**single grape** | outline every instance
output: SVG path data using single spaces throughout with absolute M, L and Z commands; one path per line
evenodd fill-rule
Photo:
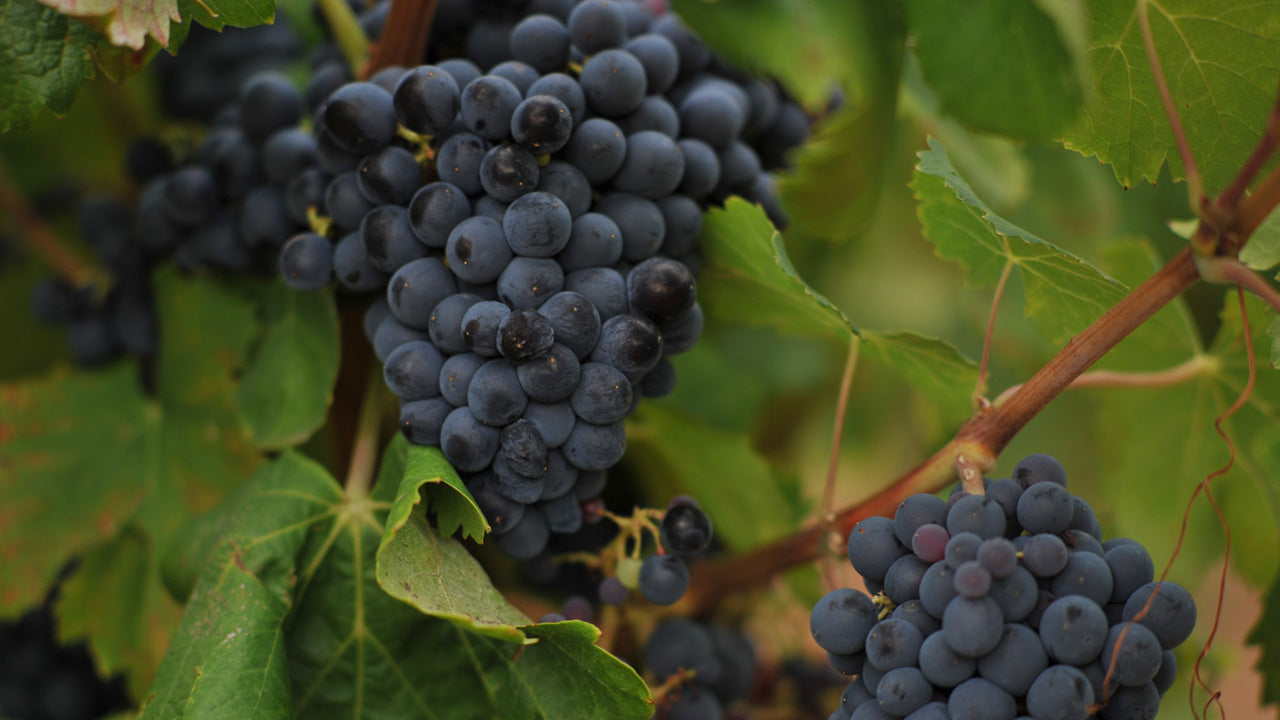
M 608 605 L 624 605 L 630 593 L 617 577 L 610 576 L 602 580 L 598 587 L 598 594 L 602 603 Z
M 334 256 L 333 247 L 327 239 L 314 233 L 301 233 L 290 239 L 280 251 L 279 262 L 279 270 L 286 283 L 292 288 L 299 291 L 308 291 L 317 290 L 326 286 L 332 276 Z
M 544 355 L 552 346 L 555 339 L 553 327 L 548 319 L 534 310 L 524 309 L 516 309 L 501 320 L 498 327 L 497 347 L 501 355 L 513 363 L 521 363 Z
M 675 324 L 688 316 L 692 309 L 697 297 L 696 285 L 692 273 L 678 261 L 663 257 L 654 257 L 637 264 L 627 276 L 628 298 L 631 312 L 648 318 L 660 326 Z M 910 541 L 909 534 L 906 542 Z
M 574 353 L 562 344 L 553 343 L 544 354 L 537 358 L 521 363 L 517 368 L 517 375 L 521 385 L 531 400 L 543 403 L 555 403 L 568 400 L 578 386 L 582 369 Z M 569 415 L 574 416 L 572 408 Z
M 945 633 L 936 632 L 925 638 L 920 648 L 918 665 L 928 680 L 939 688 L 952 688 L 973 676 L 976 668 L 976 661 L 952 650 L 945 640 Z
M 460 97 L 459 86 L 452 75 L 438 66 L 421 65 L 405 73 L 398 82 L 393 93 L 393 105 L 396 116 L 401 125 L 415 133 L 431 136 L 441 133 L 453 123 L 459 109 Z
M 501 140 L 509 134 L 513 115 L 522 98 L 521 93 L 517 87 L 507 79 L 492 75 L 486 75 L 472 81 L 460 91 L 460 116 L 468 130 L 481 138 L 488 140 Z
M 1055 665 L 1048 668 L 1034 681 L 1027 694 L 1026 703 L 1028 711 L 1039 720 L 1084 720 L 1088 715 L 1087 706 L 1093 701 L 1093 690 L 1087 678 L 1080 670 L 1069 665 Z
M 534 95 L 522 101 L 514 110 L 510 123 L 510 133 L 513 139 L 537 155 L 545 155 L 559 151 L 567 144 L 571 136 L 573 127 L 572 113 L 566 104 L 557 98 L 549 95 Z
M 871 517 L 859 522 L 850 533 L 847 543 L 847 552 L 850 562 L 856 571 L 866 579 L 882 582 L 889 567 L 899 558 L 906 554 L 906 550 L 897 539 L 892 520 L 882 517 Z
M 445 359 L 431 342 L 423 341 L 412 341 L 399 346 L 389 354 L 384 365 L 384 379 L 389 389 L 399 398 L 404 401 L 420 400 L 439 395 L 439 384 L 438 379 Z
M 535 14 L 524 18 L 512 29 L 510 41 L 512 54 L 516 59 L 529 65 L 541 73 L 550 73 L 563 69 L 569 60 L 570 36 L 565 24 L 558 19 L 549 15 Z
M 689 579 L 688 570 L 681 558 L 672 555 L 651 555 L 644 560 L 639 577 L 639 591 L 651 602 L 658 605 L 671 605 L 681 598 L 688 586 Z
M 996 685 L 983 678 L 970 678 L 954 688 L 947 700 L 948 712 L 952 720 L 1013 720 L 1017 712 L 1017 705 L 1013 697 Z
M 1144 625 L 1156 635 L 1163 649 L 1170 650 L 1184 642 L 1190 635 L 1195 626 L 1197 613 L 1194 601 L 1188 592 L 1181 586 L 1170 581 L 1148 583 L 1138 588 L 1125 603 L 1123 614 L 1124 620 L 1134 620 Z
M 1036 453 L 1023 458 L 1017 465 L 1011 477 L 1024 488 L 1043 482 L 1050 482 L 1063 487 L 1067 486 L 1067 479 L 1063 466 L 1054 457 L 1041 453 Z
M 626 39 L 626 19 L 619 2 L 615 0 L 586 0 L 576 5 L 570 14 L 567 25 L 572 44 L 584 53 L 592 54 L 621 45 Z
M 388 91 L 375 84 L 367 82 L 347 83 L 334 92 L 325 103 L 322 114 L 325 131 L 345 151 L 360 154 L 368 153 L 388 144 L 394 136 L 397 121 L 392 97 Z
M 933 686 L 917 667 L 902 667 L 888 670 L 877 685 L 876 698 L 882 709 L 897 717 L 902 717 L 922 707 L 933 698 Z
M 944 637 L 949 647 L 958 654 L 974 658 L 978 658 L 994 649 L 1001 637 L 1004 622 L 998 604 L 989 597 L 968 598 L 964 597 L 956 597 L 948 602 L 942 617 Z
M 977 561 L 996 579 L 1007 577 L 1017 568 L 1017 550 L 1010 541 L 1002 537 L 986 539 L 978 548 Z
M 935 523 L 928 523 L 918 527 L 914 532 L 911 538 L 911 546 L 914 553 L 925 562 L 934 563 L 941 561 L 945 555 L 945 549 L 950 537 L 945 527 Z
M 961 597 L 970 598 L 979 598 L 985 596 L 990 587 L 992 579 L 991 575 L 981 563 L 975 560 L 962 563 L 955 571 L 954 580 L 956 591 Z
M 695 555 L 706 549 L 712 540 L 712 526 L 707 514 L 696 506 L 684 504 L 669 508 L 664 515 L 659 529 L 663 546 L 669 551 L 681 556 Z
M 1106 617 L 1100 607 L 1094 602 L 1080 595 L 1070 595 L 1056 599 L 1045 610 L 1039 622 L 1039 635 L 1050 657 L 1057 662 L 1080 666 L 1098 657 L 1106 640 L 1108 629 Z
M 1006 624 L 999 642 L 994 649 L 978 660 L 978 674 L 1014 697 L 1024 697 L 1038 676 L 1048 667 L 1049 660 L 1037 633 L 1024 624 Z
M 573 221 L 567 205 L 557 197 L 548 193 L 536 191 L 522 196 L 512 201 L 502 220 L 502 228 L 512 253 L 526 257 L 549 258 L 562 251 L 570 240 Z
M 1089 598 L 1099 607 L 1106 605 L 1112 595 L 1113 581 L 1110 569 L 1104 559 L 1098 555 L 1086 552 L 1072 552 L 1063 570 L 1050 581 L 1049 589 L 1059 597 L 1073 594 Z
M 866 635 L 865 648 L 868 662 L 879 670 L 887 671 L 897 668 L 916 665 L 923 640 L 921 633 L 914 625 L 903 620 L 889 618 L 874 625 Z
M 878 612 L 873 602 L 864 594 L 855 590 L 842 588 L 826 594 L 815 605 L 811 613 L 810 626 L 815 642 L 826 651 L 845 655 L 863 651 L 869 633 L 876 624 Z

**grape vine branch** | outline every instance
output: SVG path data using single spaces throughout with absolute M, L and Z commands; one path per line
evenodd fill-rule
M 696 568 L 680 610 L 705 615 L 732 593 L 762 585 L 781 572 L 813 561 L 821 556 L 830 530 L 846 536 L 861 519 L 892 513 L 898 503 L 913 493 L 937 491 L 959 474 L 967 491 L 982 493 L 981 474 L 994 466 L 997 455 L 1027 423 L 1125 337 L 1201 279 L 1231 283 L 1258 295 L 1280 311 L 1280 296 L 1269 284 L 1235 259 L 1253 232 L 1280 201 L 1280 168 L 1267 175 L 1252 196 L 1244 192 L 1280 144 L 1280 93 L 1273 106 L 1262 137 L 1229 186 L 1210 203 L 1204 197 L 1197 167 L 1160 66 L 1150 30 L 1145 0 L 1140 0 L 1137 8 L 1147 54 L 1186 173 L 1191 204 L 1200 217 L 1190 243 L 1171 260 L 1069 342 L 1029 380 L 1005 393 L 997 404 L 979 403 L 979 411 L 960 427 L 954 438 L 930 457 L 870 497 L 836 512 L 830 523 L 820 522 L 755 550 Z

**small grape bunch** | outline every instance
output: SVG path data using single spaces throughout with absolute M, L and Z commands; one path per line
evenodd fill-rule
M 631 590 L 637 590 L 649 602 L 659 605 L 671 605 L 678 601 L 687 590 L 690 578 L 687 561 L 705 551 L 713 540 L 713 531 L 710 519 L 693 498 L 685 495 L 673 499 L 666 510 L 638 509 L 631 519 L 606 513 L 623 531 L 600 555 L 613 561 L 602 563 L 607 575 L 599 584 L 598 593 L 601 602 L 607 605 L 621 605 L 628 601 Z M 660 544 L 662 552 L 651 554 L 641 560 L 639 556 L 644 533 L 652 535 Z
M 1190 637 L 1196 623 L 1196 606 L 1188 591 L 1173 582 L 1154 581 L 1154 564 L 1143 546 L 1127 537 L 1102 541 L 1102 530 L 1087 501 L 1068 493 L 1063 465 L 1046 454 L 1024 457 L 1010 478 L 988 482 L 982 496 L 955 490 L 948 500 L 922 493 L 903 500 L 893 518 L 871 517 L 857 524 L 848 538 L 848 557 L 875 597 L 850 589 L 838 589 L 821 598 L 811 613 L 811 632 L 837 671 L 852 677 L 831 720 L 1018 720 L 1152 719 L 1178 671 L 1173 649 Z
M 655 692 L 655 720 L 718 720 L 725 716 L 725 707 L 747 695 L 751 688 L 756 668 L 756 651 L 751 639 L 739 629 L 717 624 L 707 624 L 684 617 L 664 621 L 656 626 L 645 642 L 643 653 L 644 666 L 660 683 L 663 690 L 659 698 Z

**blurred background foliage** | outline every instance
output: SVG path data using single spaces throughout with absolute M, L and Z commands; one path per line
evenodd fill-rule
M 1131 4 L 1097 0 L 1084 13 L 1071 2 L 954 4 L 972 23 L 957 30 L 948 4 L 918 0 L 900 3 L 761 0 L 674 0 L 672 4 L 719 52 L 773 74 L 818 117 L 813 142 L 795 158 L 796 174 L 782 181 L 790 219 L 784 247 L 798 275 L 842 312 L 864 335 L 839 456 L 836 507 L 864 499 L 946 443 L 966 417 L 992 299 L 992 289 L 971 287 L 961 266 L 938 258 L 924 233 L 910 182 L 927 137 L 937 138 L 978 196 L 1002 217 L 1134 286 L 1185 245 L 1166 223 L 1188 216 L 1185 185 L 1171 181 L 1167 165 L 1153 184 L 1148 168 L 1117 168 L 1063 146 L 1082 147 L 1076 117 L 1110 89 L 1090 47 L 1107 39 L 1103 21 Z M 838 332 L 787 334 L 748 321 L 771 310 L 740 299 L 729 312 L 745 322 L 711 322 L 699 347 L 675 361 L 681 379 L 674 395 L 645 409 L 630 429 L 633 440 L 623 471 L 656 503 L 678 491 L 697 492 L 731 550 L 745 550 L 790 531 L 815 515 L 828 463 L 834 407 L 848 343 Z M 1213 418 L 1240 388 L 1244 359 L 1233 293 L 1203 283 L 1103 360 L 1104 367 L 1159 371 L 1206 352 L 1227 370 L 1171 388 L 1070 390 L 1056 400 L 1008 446 L 991 477 L 1003 477 L 1026 453 L 1048 452 L 1064 462 L 1075 493 L 1089 499 L 1109 533 L 1138 538 L 1161 567 L 1173 551 L 1186 502 L 1206 473 L 1226 460 L 1226 448 L 1213 432 Z M 1275 371 L 1269 367 L 1269 338 L 1257 332 L 1260 381 L 1255 403 L 1234 422 L 1238 468 L 1214 484 L 1231 522 L 1234 543 L 1222 624 L 1204 669 L 1232 718 L 1275 718 L 1275 707 L 1263 707 L 1257 648 L 1245 646 L 1277 568 L 1280 449 Z M 84 86 L 64 119 L 44 111 L 27 131 L 0 136 L 0 163 L 58 235 L 75 244 L 74 200 L 90 193 L 132 194 L 121 171 L 125 146 L 138 135 L 157 134 L 174 143 L 191 143 L 199 129 L 167 123 L 158 112 L 152 73 L 140 72 L 118 85 L 100 76 Z M 0 314 L 11 342 L 0 356 L 0 380 L 29 376 L 66 361 L 62 333 L 35 323 L 26 300 L 45 270 L 24 253 L 13 218 L 0 218 Z M 1001 303 L 992 340 L 988 398 L 1026 379 L 1060 349 L 1024 312 L 1025 287 L 1014 280 Z M 748 616 L 770 655 L 817 654 L 805 630 L 810 602 L 821 590 L 817 574 L 806 568 L 755 603 L 727 606 L 724 612 Z M 1223 532 L 1206 504 L 1198 503 L 1171 578 L 1194 590 L 1202 613 L 1196 636 L 1179 651 L 1180 666 L 1189 668 L 1209 631 L 1223 559 Z M 1031 67 L 1023 77 L 983 59 L 1010 48 L 985 36 L 1021 18 L 1054 37 L 1052 67 Z M 1257 134 L 1213 149 L 1207 177 L 1222 178 Z M 905 345 L 876 341 L 903 331 L 948 344 L 926 343 L 914 376 L 901 354 Z M 1189 718 L 1185 671 L 1162 707 L 1161 718 Z M 1260 127 L 1268 100 L 1250 98 L 1232 111 Z M 1063 87 L 1038 99 L 1027 94 L 1041 72 Z M 1270 320 L 1260 303 L 1250 304 L 1253 327 L 1265 328 Z M 308 14 L 294 3 L 284 11 L 306 27 Z M 1269 662 L 1273 701 L 1280 675 L 1274 654 Z M 845 585 L 859 582 L 851 570 L 836 558 Z M 324 431 L 308 446 L 326 456 Z M 1159 16 L 1157 43 L 1171 31 Z M 1210 146 L 1192 143 L 1204 161 Z

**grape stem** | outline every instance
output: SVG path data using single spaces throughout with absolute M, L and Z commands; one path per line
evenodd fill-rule
M 384 68 L 394 66 L 413 68 L 424 62 L 434 16 L 438 0 L 393 0 L 383 33 L 376 45 L 362 74 L 365 79 Z
M 111 283 L 110 275 L 70 249 L 33 209 L 20 189 L 7 172 L 7 168 L 0 162 L 0 206 L 6 214 L 15 219 L 31 252 L 38 257 L 60 278 L 72 286 L 78 288 L 93 286 L 104 293 Z
M 353 72 L 358 74 L 361 68 L 366 65 L 369 58 L 369 42 L 351 6 L 344 0 L 317 0 L 326 21 L 333 32 L 336 41 Z
M 379 452 L 381 430 L 388 392 L 384 386 L 380 369 L 375 366 L 369 374 L 361 404 L 345 485 L 347 496 L 354 498 L 367 498 L 374 478 Z
M 1280 314 L 1280 293 L 1263 278 L 1234 258 L 1226 257 L 1197 257 L 1197 264 L 1202 277 L 1211 282 L 1235 285 L 1254 294 L 1266 302 Z
M 1086 372 L 1071 382 L 1068 389 L 1076 389 L 1102 387 L 1161 387 L 1174 385 L 1216 372 L 1221 363 L 1210 355 L 1197 354 L 1182 363 L 1164 370 L 1144 372 L 1130 372 L 1103 370 Z M 997 407 L 1022 386 L 1016 385 L 1004 391 L 992 402 Z
M 860 339 L 856 336 L 852 336 L 839 390 L 833 425 L 830 455 L 822 500 L 819 511 L 819 521 L 825 532 L 830 533 L 834 516 L 834 492 L 837 479 L 841 441 L 852 382 L 856 369 L 860 345 Z M 823 571 L 824 581 L 834 589 L 834 573 L 828 572 L 829 568 L 824 566 Z
M 990 351 L 999 306 L 1010 275 L 1015 263 L 1011 256 L 1005 263 L 995 289 L 989 314 L 977 379 L 972 397 L 974 410 L 979 411 L 985 408 L 989 404 L 985 396 L 988 379 Z

